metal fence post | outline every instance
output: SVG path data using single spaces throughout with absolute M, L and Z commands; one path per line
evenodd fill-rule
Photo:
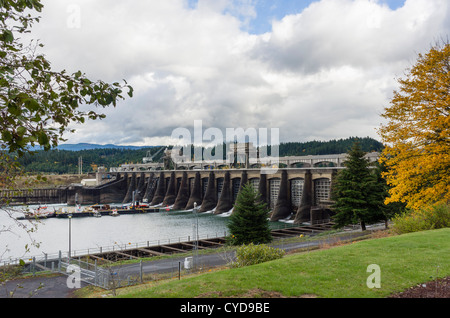
M 140 282 L 143 283 L 143 264 L 141 259 L 140 262 Z
M 32 270 L 33 276 L 35 276 L 36 264 L 36 259 L 34 256 L 32 259 Z
M 98 285 L 97 280 L 98 280 L 97 267 L 97 261 L 95 258 L 94 266 L 94 270 L 95 274 L 94 279 L 94 285 L 98 286 L 96 285 Z
M 61 272 L 61 265 L 62 257 L 61 250 L 59 251 L 58 266 L 58 272 Z

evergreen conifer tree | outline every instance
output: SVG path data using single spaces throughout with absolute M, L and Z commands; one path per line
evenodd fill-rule
M 230 217 L 228 228 L 230 232 L 231 242 L 234 245 L 239 245 L 252 243 L 257 244 L 262 244 L 271 242 L 272 238 L 269 227 L 268 212 L 267 204 L 261 201 L 259 193 L 255 191 L 250 183 L 246 183 L 242 188 L 237 197 L 232 215 Z
M 366 223 L 370 223 L 385 219 L 384 218 L 382 207 L 384 198 L 383 193 L 384 189 L 377 180 L 376 174 L 371 171 L 368 160 L 364 158 L 365 154 L 358 143 L 355 143 L 349 152 L 349 156 L 345 164 L 346 168 L 340 171 L 337 176 L 333 188 L 333 198 L 335 202 L 333 208 L 336 213 L 333 219 L 336 223 L 335 227 L 342 227 L 346 225 L 359 222 L 362 230 L 366 230 Z

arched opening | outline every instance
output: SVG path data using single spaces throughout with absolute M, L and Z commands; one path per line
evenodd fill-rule
M 219 200 L 223 187 L 224 182 L 224 178 L 217 178 L 216 181 L 217 196 L 217 200 Z
M 188 179 L 188 193 L 191 194 L 194 186 L 195 179 L 196 178 L 192 177 Z
M 232 184 L 232 200 L 233 204 L 235 202 L 240 188 L 241 178 L 234 178 L 231 180 Z
M 175 193 L 178 194 L 179 188 L 180 190 L 182 178 L 180 177 L 178 178 L 176 178 L 176 189 Z
M 328 161 L 320 161 L 322 162 L 318 162 L 314 164 L 314 167 L 336 167 L 336 163 Z
M 310 167 L 312 166 L 308 163 L 304 162 L 296 162 L 289 165 L 291 166 L 289 167 L 294 168 L 305 168 Z
M 315 205 L 320 205 L 321 203 L 325 203 L 329 201 L 330 201 L 331 191 L 331 180 L 328 178 L 322 178 L 314 180 L 314 193 Z
M 250 185 L 251 183 L 253 190 L 254 188 L 254 191 L 258 192 L 259 188 L 260 178 L 252 178 L 250 179 L 249 180 Z
M 292 206 L 298 208 L 300 205 L 303 192 L 304 180 L 305 179 L 300 178 L 290 179 L 290 192 L 291 202 Z
M 202 193 L 202 199 L 204 198 L 207 190 L 208 182 L 209 178 L 207 177 L 201 179 Z
M 269 205 L 272 210 L 274 208 L 277 201 L 280 187 L 280 182 L 281 182 L 280 178 L 271 178 L 273 179 L 269 179 Z

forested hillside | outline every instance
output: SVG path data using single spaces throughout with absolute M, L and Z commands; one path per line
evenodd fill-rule
M 347 153 L 355 142 L 359 142 L 364 152 L 381 151 L 384 145 L 376 140 L 368 137 L 363 138 L 351 137 L 346 139 L 332 140 L 324 142 L 324 141 L 297 142 L 281 143 L 279 148 L 280 156 L 288 156 L 311 155 L 317 155 L 334 154 Z
M 83 173 L 91 172 L 95 171 L 97 167 L 102 166 L 107 168 L 114 167 L 127 163 L 142 163 L 142 158 L 147 156 L 147 153 L 155 154 L 161 147 L 151 147 L 153 148 L 131 149 L 117 149 L 111 148 L 74 151 L 64 150 L 37 151 L 32 155 L 26 155 L 20 159 L 20 163 L 25 170 L 29 172 L 55 173 L 58 174 L 71 174 L 78 173 L 78 166 L 79 158 L 82 158 L 83 166 Z M 346 153 L 350 149 L 354 142 L 358 141 L 364 151 L 368 152 L 375 151 L 382 151 L 383 145 L 379 142 L 370 138 L 359 138 L 354 137 L 346 139 L 323 141 L 297 142 L 281 143 L 279 147 L 279 156 L 286 156 L 313 155 Z M 153 159 L 156 161 L 162 160 L 163 152 L 161 152 Z
M 142 163 L 142 158 L 146 156 L 148 151 L 152 154 L 159 150 L 161 147 L 155 147 L 151 148 L 145 148 L 133 150 L 127 149 L 117 149 L 111 148 L 82 150 L 78 151 L 60 150 L 43 151 L 41 150 L 37 151 L 33 154 L 28 154 L 18 160 L 25 170 L 29 172 L 36 172 L 64 174 L 71 174 L 78 173 L 78 169 L 79 157 L 82 161 L 83 173 L 94 172 L 98 166 L 103 166 L 107 168 L 116 167 L 125 163 Z M 157 160 L 161 158 L 163 154 L 161 151 L 155 158 Z

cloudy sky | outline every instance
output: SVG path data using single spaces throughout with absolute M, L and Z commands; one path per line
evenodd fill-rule
M 83 71 L 91 78 L 113 82 L 125 79 L 136 89 L 134 97 L 120 102 L 118 107 L 105 110 L 106 119 L 76 126 L 77 133 L 65 136 L 69 143 L 87 142 L 100 144 L 155 145 L 167 144 L 174 128 L 183 127 L 192 130 L 195 120 L 202 120 L 203 130 L 214 126 L 225 132 L 225 128 L 279 128 L 280 141 L 330 140 L 354 136 L 378 138 L 376 129 L 382 121 L 380 115 L 388 104 L 399 78 L 415 61 L 418 53 L 424 53 L 438 40 L 450 36 L 450 0 L 211 0 L 45 0 L 41 22 L 33 27 L 32 35 L 46 45 L 43 50 L 55 70 Z

